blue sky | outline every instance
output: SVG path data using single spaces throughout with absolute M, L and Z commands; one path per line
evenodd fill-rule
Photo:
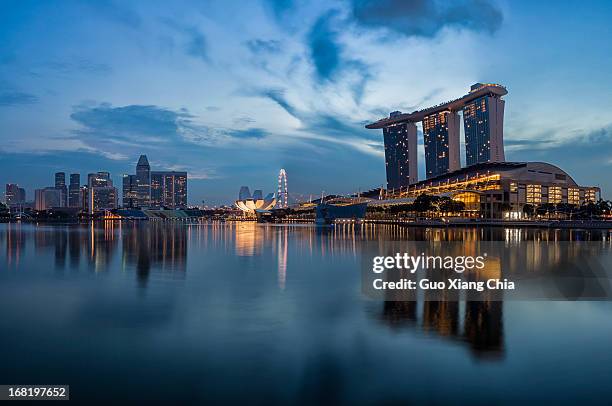
M 602 186 L 605 198 L 612 196 L 612 46 L 610 25 L 612 2 L 554 2 L 463 0 L 449 2 L 381 0 L 313 1 L 253 1 L 133 1 L 3 1 L 0 17 L 0 184 L 12 182 L 25 186 L 31 200 L 34 188 L 50 185 L 55 171 L 77 172 L 110 171 L 119 186 L 121 173 L 133 173 L 139 154 L 146 153 L 154 169 L 188 170 L 190 177 L 190 203 L 231 203 L 242 185 L 274 192 L 279 168 L 287 169 L 290 194 L 351 193 L 383 184 L 385 179 L 381 131 L 363 129 L 363 125 L 394 110 L 411 111 L 463 95 L 475 81 L 493 82 L 507 85 L 505 130 L 507 160 L 541 160 L 560 165 L 581 184 Z M 420 150 L 420 175 L 425 174 Z

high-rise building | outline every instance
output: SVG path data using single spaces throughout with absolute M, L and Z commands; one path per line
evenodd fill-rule
M 112 186 L 100 186 L 96 187 L 88 188 L 88 206 L 89 204 L 88 210 L 90 214 L 96 211 L 111 210 L 117 208 L 117 189 Z
M 123 174 L 123 186 L 122 190 L 123 192 L 123 199 L 122 206 L 125 208 L 132 208 L 138 205 L 137 201 L 138 197 L 137 183 L 137 179 L 136 175 Z
M 7 206 L 12 207 L 19 207 L 24 205 L 25 201 L 25 189 L 19 187 L 18 184 L 12 184 L 8 183 L 10 184 L 6 184 L 5 195 L 5 202 Z
M 459 98 L 409 113 L 394 112 L 390 116 L 366 125 L 370 129 L 384 129 L 388 189 L 396 189 L 398 183 L 402 186 L 402 180 L 396 181 L 400 173 L 406 176 L 401 169 L 402 154 L 397 155 L 393 148 L 389 152 L 388 145 L 395 143 L 393 132 L 401 133 L 403 125 L 409 125 L 422 121 L 423 127 L 427 179 L 460 169 L 459 148 L 460 119 L 458 112 L 463 111 L 464 121 L 467 165 L 488 162 L 505 162 L 503 139 L 503 129 L 504 101 L 500 98 L 508 93 L 505 87 L 491 83 L 476 83 L 471 88 L 469 93 Z M 417 160 L 409 157 L 409 166 Z M 414 183 L 410 169 L 410 183 Z
M 406 187 L 418 181 L 417 152 L 417 133 L 416 124 L 409 122 L 392 125 L 383 128 L 385 159 L 387 182 L 387 189 L 392 190 L 398 190 Z M 400 112 L 394 112 L 389 116 L 393 117 L 393 115 Z
M 459 169 L 459 115 L 455 112 L 447 111 L 443 111 L 423 117 L 423 128 L 425 152 L 426 175 L 427 179 L 437 176 Z
M 90 214 L 96 211 L 108 210 L 117 208 L 117 189 L 113 185 L 110 173 L 106 172 L 88 173 L 88 183 L 86 191 L 87 199 L 87 209 Z
M 137 196 L 137 203 L 139 207 L 146 207 L 150 205 L 151 197 L 151 172 L 149 163 L 146 155 L 140 155 L 136 168 Z
M 61 202 L 62 196 L 61 189 L 54 187 L 49 187 L 42 189 L 35 189 L 35 210 L 47 210 L 52 208 L 63 207 Z
M 164 207 L 174 209 L 187 207 L 187 173 L 174 171 L 153 171 L 151 174 L 151 191 L 150 206 L 155 207 Z
M 88 182 L 87 184 L 88 188 L 97 187 L 101 187 L 114 186 L 109 172 L 98 172 L 96 173 L 92 173 L 88 174 Z
M 60 206 L 58 207 L 66 207 L 68 202 L 68 191 L 66 186 L 65 177 L 65 172 L 59 172 L 55 173 L 55 188 L 59 190 L 61 195 L 60 196 Z
M 68 193 L 69 197 L 68 198 L 68 206 L 75 208 L 82 208 L 82 202 L 80 196 L 80 174 L 76 173 L 72 173 L 74 174 L 70 174 L 70 181 Z
M 464 130 L 465 134 L 466 165 L 471 165 L 484 162 L 505 162 L 503 139 L 503 126 L 504 106 L 505 102 L 497 95 L 491 93 L 487 95 L 480 97 L 470 102 L 463 107 Z M 471 91 L 473 92 L 481 88 L 483 85 L 479 83 L 472 86 Z

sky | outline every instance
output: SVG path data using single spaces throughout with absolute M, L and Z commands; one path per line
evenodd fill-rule
M 123 173 L 134 173 L 139 154 L 147 154 L 153 170 L 187 170 L 189 175 L 189 203 L 213 205 L 227 204 L 236 199 L 241 185 L 274 193 L 279 169 L 286 168 L 290 195 L 296 200 L 327 193 L 344 194 L 380 187 L 386 180 L 381 130 L 368 130 L 363 127 L 395 110 L 409 112 L 462 96 L 476 82 L 500 83 L 507 87 L 504 134 L 507 161 L 546 161 L 566 169 L 581 186 L 601 186 L 603 197 L 612 198 L 612 64 L 611 1 L 551 2 L 481 0 L 431 1 L 418 0 L 274 1 L 0 1 L 0 184 L 15 183 L 26 188 L 28 199 L 33 199 L 34 189 L 53 184 L 53 172 L 81 173 L 83 183 L 88 172 L 109 171 L 119 189 Z M 422 139 L 419 135 L 419 176 L 425 177 Z

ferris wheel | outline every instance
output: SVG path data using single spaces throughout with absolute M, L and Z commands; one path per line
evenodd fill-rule
M 277 205 L 278 208 L 288 208 L 288 194 L 287 179 L 287 175 L 285 169 L 280 169 L 278 177 Z

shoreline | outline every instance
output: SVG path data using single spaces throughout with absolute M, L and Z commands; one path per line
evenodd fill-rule
M 461 227 L 497 227 L 530 228 L 569 229 L 591 229 L 612 230 L 612 221 L 586 221 L 582 220 L 570 221 L 517 221 L 495 220 L 478 220 L 472 219 L 460 220 L 456 219 L 443 221 L 444 220 L 395 220 L 373 219 L 358 220 L 352 219 L 338 219 L 331 225 L 356 224 L 354 225 L 370 224 L 395 225 L 409 227 L 432 227 L 436 228 Z M 42 221 L 24 220 L 0 220 L 0 223 L 13 224 L 55 224 L 59 225 L 74 224 L 82 224 L 114 222 L 145 222 L 150 220 L 138 219 L 96 219 L 87 221 L 77 220 L 73 221 L 59 220 L 46 220 Z M 154 223 L 184 223 L 193 224 L 202 220 L 206 222 L 226 222 L 231 223 L 256 222 L 256 219 L 230 219 L 192 218 L 178 218 L 163 220 L 153 220 Z M 314 220 L 302 219 L 295 220 L 259 223 L 266 224 L 290 225 L 301 224 L 314 224 Z

